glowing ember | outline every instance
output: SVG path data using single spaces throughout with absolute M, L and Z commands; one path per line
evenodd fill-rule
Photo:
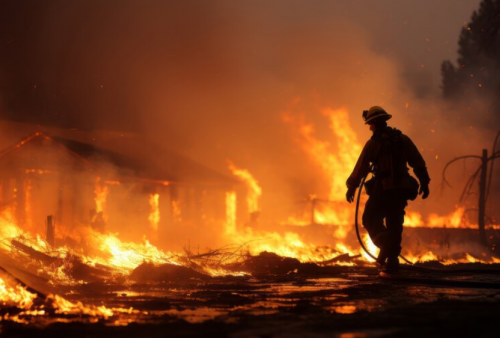
M 36 173 L 41 175 L 43 174 L 56 173 L 54 172 L 49 170 L 35 169 L 27 169 L 26 168 L 25 173 Z

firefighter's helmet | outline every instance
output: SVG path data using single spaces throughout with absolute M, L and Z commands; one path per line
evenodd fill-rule
M 370 124 L 376 121 L 386 121 L 393 117 L 389 114 L 381 107 L 379 106 L 373 106 L 368 110 L 364 110 L 362 115 L 363 119 L 365 122 L 365 124 Z

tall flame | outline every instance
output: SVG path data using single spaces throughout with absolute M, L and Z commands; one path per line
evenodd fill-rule
M 322 170 L 329 182 L 329 188 L 328 201 L 322 201 L 316 204 L 317 199 L 312 200 L 313 205 L 313 219 L 314 223 L 330 224 L 338 227 L 335 234 L 338 239 L 346 238 L 349 227 L 352 223 L 353 209 L 345 200 L 345 181 L 354 167 L 362 148 L 357 139 L 356 133 L 351 127 L 347 110 L 343 108 L 339 109 L 323 108 L 321 113 L 329 119 L 329 126 L 334 135 L 335 145 L 328 141 L 319 140 L 316 136 L 314 126 L 301 117 L 294 116 L 291 112 L 287 112 L 283 115 L 285 122 L 291 124 L 299 135 L 298 141 L 303 149 Z M 336 149 L 332 149 L 334 145 Z

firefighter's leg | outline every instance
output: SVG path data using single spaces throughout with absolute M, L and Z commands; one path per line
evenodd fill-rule
M 398 261 L 398 257 L 401 251 L 401 246 L 405 209 L 407 205 L 407 198 L 398 190 L 392 190 L 387 197 L 388 204 L 386 222 L 388 234 L 388 243 L 387 247 L 388 253 L 388 265 L 394 265 L 397 269 Z
M 386 245 L 388 237 L 388 233 L 386 228 L 384 225 L 385 212 L 384 197 L 380 194 L 370 196 L 365 205 L 365 209 L 362 218 L 362 222 L 372 241 L 380 250 L 377 262 L 382 265 L 384 264 L 387 257 Z

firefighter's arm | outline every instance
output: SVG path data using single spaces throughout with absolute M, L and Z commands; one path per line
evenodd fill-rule
M 350 204 L 354 199 L 354 197 L 356 190 L 359 186 L 362 179 L 368 174 L 370 167 L 370 156 L 369 156 L 371 145 L 369 140 L 364 147 L 357 162 L 353 171 L 350 176 L 347 180 L 346 184 L 348 189 L 346 195 L 346 199 Z
M 412 168 L 420 183 L 419 195 L 422 195 L 423 199 L 427 198 L 430 192 L 429 189 L 430 177 L 428 173 L 425 161 L 422 156 L 418 149 L 409 137 L 405 137 L 405 142 L 408 154 L 408 163 Z

